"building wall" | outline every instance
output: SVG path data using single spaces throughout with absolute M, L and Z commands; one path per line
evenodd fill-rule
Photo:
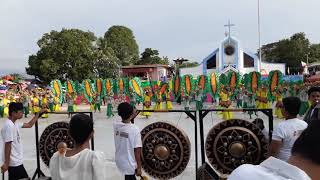
M 149 72 L 149 75 L 152 80 L 161 80 L 161 76 L 163 76 L 167 77 L 168 75 L 168 70 L 166 68 L 162 67 L 156 67 L 158 68 L 153 68 L 153 70 L 150 74 Z
M 194 76 L 202 75 L 203 73 L 202 68 L 203 70 L 202 64 L 199 65 L 199 66 L 188 68 L 180 68 L 180 75 L 182 76 L 188 74 L 190 74 Z M 208 69 L 207 71 L 207 75 L 208 74 L 214 69 Z M 203 65 L 206 66 L 206 64 Z
M 286 67 L 285 63 L 271 63 L 261 62 L 261 71 L 265 71 L 264 70 L 268 73 L 273 70 L 279 70 L 284 74 L 286 74 Z

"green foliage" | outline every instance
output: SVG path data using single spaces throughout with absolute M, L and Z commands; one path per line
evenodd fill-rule
M 65 81 L 68 79 L 72 79 L 80 82 L 85 79 L 104 78 L 114 77 L 118 76 L 120 64 L 120 62 L 112 48 L 108 47 L 104 39 L 102 38 L 97 39 L 92 32 L 86 32 L 76 29 L 62 29 L 62 31 L 52 31 L 43 35 L 41 39 L 38 41 L 39 51 L 34 55 L 29 56 L 28 65 L 30 66 L 25 69 L 29 75 L 33 75 L 44 81 L 45 83 L 49 83 L 53 79 L 58 79 Z
M 77 29 L 63 29 L 60 32 L 54 31 L 44 34 L 38 42 L 39 50 L 36 55 L 29 56 L 29 62 L 28 60 L 29 67 L 26 68 L 28 74 L 33 75 L 37 77 L 47 83 L 48 83 L 53 79 L 59 79 L 64 80 L 68 79 L 79 80 L 79 81 L 86 78 L 93 78 L 94 74 L 92 70 L 93 68 L 94 54 L 94 50 L 95 50 L 93 45 L 96 39 L 93 33 L 89 32 L 85 32 Z
M 138 62 L 139 56 L 139 49 L 136 41 L 132 31 L 128 28 L 123 26 L 113 26 L 108 29 L 108 30 L 104 35 L 104 39 L 107 46 L 111 48 L 114 52 L 116 57 L 120 60 L 121 64 L 122 65 L 126 65 L 135 64 L 137 60 Z
M 178 67 L 180 68 L 186 68 L 199 66 L 199 63 L 197 62 L 185 62 Z
M 139 61 L 136 62 L 137 65 L 152 64 L 169 64 L 169 60 L 168 57 L 162 57 L 164 58 L 159 57 L 159 53 L 158 50 L 152 49 L 147 47 L 143 53 L 141 53 L 141 57 Z
M 105 41 L 101 38 L 99 38 L 97 42 L 97 48 L 94 54 L 95 58 L 94 67 L 94 71 L 97 77 L 100 78 L 114 78 L 118 76 L 119 74 L 120 61 L 116 56 L 112 48 L 106 46 Z
M 307 57 L 307 54 L 309 54 L 309 62 L 313 62 L 320 61 L 320 44 L 312 44 L 311 46 L 309 40 L 306 38 L 304 33 L 297 33 L 293 35 L 288 39 L 283 39 L 277 42 L 267 44 L 262 46 L 262 54 L 263 58 L 268 62 L 282 63 L 286 63 L 290 70 L 290 74 L 296 74 L 302 71 L 301 61 L 306 61 Z
M 320 61 L 320 44 L 312 44 L 310 47 L 310 52 L 308 56 L 308 59 L 309 63 L 318 62 Z

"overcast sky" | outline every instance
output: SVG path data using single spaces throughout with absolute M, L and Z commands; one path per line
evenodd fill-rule
M 224 36 L 226 30 L 224 26 L 229 20 L 236 25 L 230 32 L 239 39 L 243 48 L 255 53 L 258 48 L 257 17 L 257 0 L 0 0 L 0 73 L 11 71 L 23 71 L 27 64 L 28 56 L 37 52 L 38 48 L 36 42 L 44 33 L 65 28 L 76 28 L 94 32 L 97 37 L 102 36 L 107 29 L 113 25 L 123 25 L 132 29 L 141 52 L 148 47 L 158 49 L 161 56 L 167 56 L 171 59 L 179 57 L 200 61 L 216 48 Z M 271 42 L 290 37 L 295 32 L 305 32 L 308 38 L 314 43 L 320 43 L 320 22 L 318 24 L 320 0 L 261 0 L 261 26 L 262 44 Z

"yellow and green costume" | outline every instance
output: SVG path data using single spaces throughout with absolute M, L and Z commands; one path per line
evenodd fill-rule
M 147 95 L 144 95 L 144 99 L 143 110 L 151 110 L 151 96 Z M 142 115 L 147 117 L 147 119 L 150 115 L 151 117 L 151 112 L 143 112 Z
M 170 99 L 170 92 L 167 92 L 165 93 L 166 97 L 166 108 L 167 110 L 171 110 L 173 106 L 172 107 L 172 103 Z
M 269 101 L 268 100 L 268 95 L 267 90 L 262 90 L 262 89 L 258 91 L 257 94 L 258 99 L 257 100 L 257 108 L 264 109 L 270 108 L 271 106 Z
M 282 113 L 282 109 L 281 109 L 280 105 L 282 102 L 282 98 L 283 100 L 282 94 L 276 94 L 275 98 L 276 96 L 276 105 L 275 114 L 277 118 L 282 119 L 284 118 Z
M 222 107 L 226 109 L 230 108 L 229 101 L 230 103 L 229 95 L 226 93 L 222 91 L 220 94 L 221 102 L 222 103 L 220 103 Z M 222 115 L 224 120 L 228 120 L 233 118 L 233 112 L 229 111 L 223 111 Z
M 38 97 L 34 97 L 32 102 L 33 110 L 32 108 L 32 113 L 35 114 L 39 112 L 40 110 L 39 105 L 39 101 Z

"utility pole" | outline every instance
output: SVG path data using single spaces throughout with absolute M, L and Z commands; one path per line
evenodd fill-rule
M 261 69 L 262 54 L 261 49 L 261 38 L 260 23 L 260 0 L 258 0 L 258 32 L 259 46 L 259 63 L 258 61 L 259 67 L 259 72 Z

